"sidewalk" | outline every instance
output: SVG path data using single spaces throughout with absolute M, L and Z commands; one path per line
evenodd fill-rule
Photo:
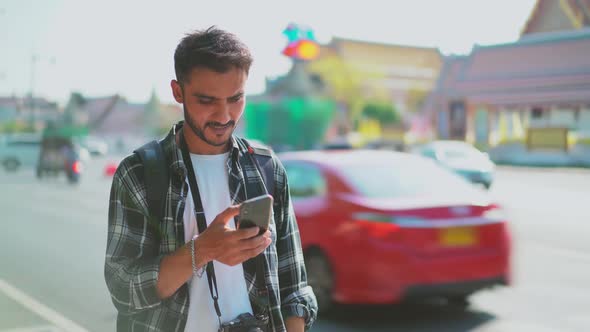
M 539 150 L 529 151 L 523 144 L 515 143 L 513 144 L 507 144 L 492 148 L 488 152 L 491 159 L 496 163 L 502 165 L 528 166 L 539 167 L 579 167 L 590 168 L 590 147 L 578 145 L 574 147 L 567 152 L 545 150 Z

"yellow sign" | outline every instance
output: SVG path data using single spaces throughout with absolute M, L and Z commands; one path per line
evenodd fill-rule
M 556 127 L 551 128 L 528 128 L 527 137 L 527 146 L 529 150 L 538 149 L 546 149 L 566 151 L 568 150 L 568 128 Z
M 380 124 L 377 120 L 371 119 L 362 119 L 359 125 L 358 132 L 362 135 L 364 139 L 368 140 L 372 140 L 380 138 L 382 133 Z

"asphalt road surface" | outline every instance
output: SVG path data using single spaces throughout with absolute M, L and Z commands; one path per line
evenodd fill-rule
M 498 169 L 497 180 L 491 191 L 510 216 L 514 243 L 514 282 L 513 286 L 483 291 L 473 296 L 471 306 L 465 310 L 436 302 L 379 306 L 342 306 L 332 315 L 321 315 L 312 331 L 516 331 L 520 332 L 571 331 L 590 331 L 590 209 L 590 170 L 516 168 L 504 167 Z M 0 332 L 109 331 L 114 331 L 115 312 L 104 283 L 103 267 L 106 238 L 107 208 L 110 179 L 103 176 L 102 171 L 107 158 L 92 161 L 78 186 L 71 186 L 62 178 L 37 181 L 31 170 L 23 170 L 15 174 L 0 172 L 0 244 Z

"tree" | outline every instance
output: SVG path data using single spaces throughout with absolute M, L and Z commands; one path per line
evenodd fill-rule
M 364 70 L 350 63 L 343 61 L 342 58 L 336 55 L 326 55 L 314 61 L 310 61 L 307 68 L 311 72 L 319 75 L 324 82 L 328 87 L 330 96 L 338 102 L 347 106 L 349 111 L 349 120 L 353 121 L 360 114 L 365 103 L 368 98 L 385 98 L 385 92 L 383 88 L 379 88 L 373 82 L 382 79 L 383 74 Z
M 387 125 L 396 124 L 400 122 L 400 117 L 398 113 L 392 104 L 383 102 L 377 102 L 373 101 L 365 104 L 362 110 L 362 116 L 368 118 L 377 120 L 382 125 Z

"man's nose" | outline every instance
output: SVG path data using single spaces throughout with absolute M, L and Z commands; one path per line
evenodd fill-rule
M 221 102 L 223 103 L 219 103 L 219 104 L 215 111 L 214 117 L 214 121 L 224 124 L 228 123 L 231 119 L 229 106 L 227 102 Z

